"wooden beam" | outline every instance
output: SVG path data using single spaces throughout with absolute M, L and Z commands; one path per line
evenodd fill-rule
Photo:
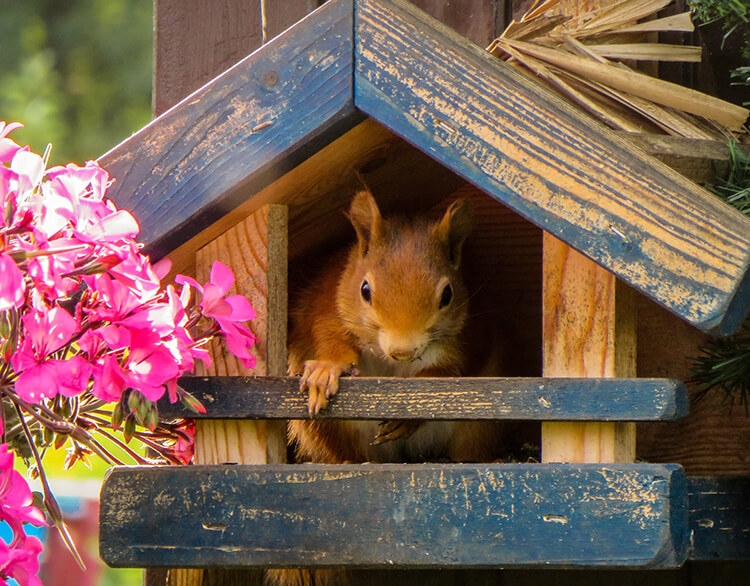
M 545 376 L 600 377 L 631 377 L 635 375 L 635 310 L 633 292 L 609 273 L 548 234 L 545 233 L 543 267 L 543 371 Z M 542 458 L 544 462 L 633 462 L 635 458 L 635 428 L 633 423 L 569 423 L 542 423 Z
M 750 302 L 750 220 L 711 194 L 670 170 L 598 123 L 592 122 L 543 87 L 471 44 L 402 0 L 356 0 L 355 43 L 355 105 L 482 189 L 701 329 L 730 332 L 742 322 Z
M 332 0 L 317 11 L 315 18 L 305 19 L 194 93 L 98 160 L 115 181 L 107 193 L 118 205 L 131 211 L 141 222 L 141 240 L 154 258 L 164 255 L 243 202 L 253 193 L 271 183 L 362 119 L 353 108 L 352 71 L 352 0 Z
M 681 382 L 663 379 L 586 379 L 488 378 L 401 379 L 395 378 L 341 378 L 340 394 L 333 398 L 328 408 L 315 417 L 323 419 L 461 419 L 643 421 L 650 420 L 677 420 L 688 414 L 687 391 Z M 305 394 L 299 391 L 299 379 L 295 377 L 184 377 L 179 381 L 182 387 L 201 400 L 207 410 L 206 414 L 193 414 L 179 403 L 171 404 L 165 399 L 159 403 L 160 414 L 165 417 L 228 418 L 270 418 L 297 419 L 309 417 Z
M 100 554 L 110 566 L 238 566 L 314 567 L 338 566 L 378 568 L 483 567 L 520 567 L 543 564 L 547 567 L 596 566 L 637 567 L 678 567 L 685 561 L 688 548 L 686 478 L 676 465 L 541 465 L 537 464 L 437 465 L 363 465 L 352 465 L 114 468 L 103 483 L 100 516 Z
M 628 140 L 648 154 L 656 158 L 690 180 L 700 184 L 713 184 L 728 171 L 730 152 L 727 143 L 708 140 L 701 140 L 661 135 L 641 134 L 618 132 L 618 135 Z M 750 156 L 750 144 L 736 146 Z

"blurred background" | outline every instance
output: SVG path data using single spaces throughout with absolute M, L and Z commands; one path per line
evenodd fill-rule
M 150 121 L 151 112 L 153 0 L 0 0 L 0 56 L 0 120 L 23 122 L 26 128 L 15 131 L 11 137 L 20 144 L 29 144 L 33 151 L 40 153 L 51 143 L 50 165 L 95 159 Z M 28 530 L 45 542 L 40 577 L 46 586 L 133 586 L 142 584 L 142 570 L 114 570 L 104 567 L 98 557 L 98 492 L 106 467 L 103 461 L 92 459 L 90 469 L 78 463 L 72 470 L 64 471 L 65 449 L 48 453 L 44 460 L 51 485 L 88 570 L 81 572 L 53 529 Z M 9 542 L 10 529 L 0 527 L 0 537 Z M 26 475 L 26 465 L 17 459 L 17 470 Z M 39 489 L 38 484 L 31 483 L 33 491 Z
M 72 161 L 78 163 L 97 158 L 150 120 L 152 68 L 152 0 L 0 0 L 0 53 L 2 60 L 0 71 L 0 120 L 23 122 L 27 127 L 12 134 L 16 142 L 29 144 L 35 152 L 43 152 L 48 142 L 53 144 L 51 163 L 58 164 Z

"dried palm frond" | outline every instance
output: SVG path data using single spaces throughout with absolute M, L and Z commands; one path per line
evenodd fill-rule
M 690 138 L 723 139 L 743 132 L 750 110 L 691 89 L 635 71 L 619 60 L 689 62 L 698 62 L 701 58 L 700 47 L 656 43 L 642 37 L 660 32 L 693 31 L 693 25 L 689 12 L 662 18 L 654 18 L 658 12 L 671 4 L 672 0 L 626 0 L 574 16 L 560 15 L 560 0 L 549 0 L 536 4 L 518 21 L 512 21 L 503 33 L 486 50 L 510 62 L 526 73 L 533 75 L 588 113 L 616 129 L 630 131 L 660 130 L 668 134 Z

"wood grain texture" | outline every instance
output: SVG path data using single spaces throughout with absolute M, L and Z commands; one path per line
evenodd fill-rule
M 261 23 L 260 4 L 234 0 L 154 0 L 154 66 L 153 105 L 154 115 L 158 116 L 244 57 L 261 45 Z
M 329 419 L 435 419 L 592 420 L 598 421 L 675 420 L 685 416 L 688 409 L 686 390 L 680 382 L 662 379 L 444 378 L 399 379 L 395 378 L 342 378 L 340 392 L 332 399 L 330 407 L 315 417 Z M 166 417 L 231 418 L 262 418 L 303 419 L 309 417 L 305 394 L 299 391 L 299 379 L 295 377 L 183 377 L 179 385 L 204 402 L 207 414 L 192 415 L 179 403 L 159 402 L 159 412 Z
M 635 376 L 636 368 L 636 327 L 633 291 L 617 281 L 612 274 L 592 262 L 549 234 L 545 234 L 543 260 L 543 374 L 548 376 L 613 377 Z M 542 423 L 542 459 L 546 462 L 629 462 L 635 461 L 635 428 L 633 424 L 582 423 Z
M 290 2 L 289 0 L 258 0 L 261 7 L 263 20 L 263 27 L 262 32 L 263 42 L 267 42 L 283 32 L 324 3 L 324 0 L 295 0 Z
M 166 254 L 310 156 L 361 118 L 354 110 L 352 102 L 352 8 L 350 0 L 333 0 L 316 12 L 315 18 L 305 19 L 218 77 L 98 160 L 116 181 L 107 193 L 118 205 L 131 211 L 141 222 L 141 240 L 154 258 Z
M 589 122 L 563 102 L 509 66 L 496 60 L 400 0 L 359 0 L 355 26 L 356 52 L 355 105 L 503 202 L 700 328 L 732 331 L 746 314 L 750 297 L 746 276 L 750 254 L 750 221 L 712 195 L 677 174 L 600 125 Z
M 432 567 L 526 566 L 542 563 L 551 566 L 679 567 L 685 560 L 688 547 L 686 481 L 678 465 L 423 465 L 334 465 L 138 468 L 115 468 L 108 474 L 102 489 L 100 552 L 109 565 L 269 566 Z
M 477 45 L 485 47 L 501 33 L 504 27 L 505 5 L 504 0 L 410 0 L 411 3 L 434 18 L 453 29 L 459 34 Z
M 688 479 L 690 527 L 692 535 L 690 556 L 693 560 L 750 560 L 750 476 L 741 477 L 697 477 Z

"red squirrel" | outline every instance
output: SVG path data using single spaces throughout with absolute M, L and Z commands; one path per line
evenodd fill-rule
M 356 232 L 357 242 L 343 254 L 333 259 L 292 310 L 289 349 L 289 374 L 301 376 L 300 389 L 308 393 L 308 406 L 312 416 L 320 412 L 337 392 L 340 375 L 427 377 L 486 376 L 499 374 L 493 371 L 492 344 L 482 337 L 486 318 L 469 310 L 469 294 L 461 274 L 461 249 L 471 229 L 472 213 L 469 204 L 462 198 L 453 202 L 439 221 L 382 216 L 372 194 L 367 189 L 356 193 L 347 215 Z M 456 461 L 490 461 L 496 458 L 501 440 L 498 424 L 491 422 L 390 422 L 379 433 L 378 422 L 313 419 L 291 421 L 289 431 L 300 460 L 326 463 L 423 461 L 446 458 Z

